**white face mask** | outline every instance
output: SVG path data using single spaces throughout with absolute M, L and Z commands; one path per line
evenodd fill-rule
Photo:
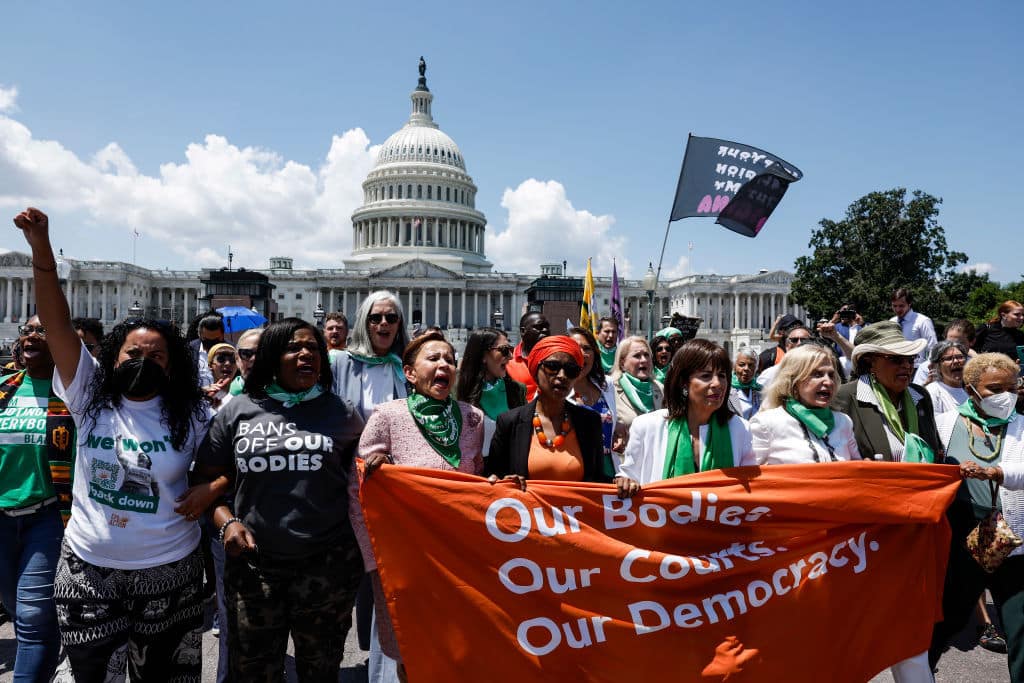
M 1004 420 L 1010 418 L 1014 413 L 1017 400 L 1017 394 L 1010 392 L 1004 392 L 992 395 L 982 398 L 972 386 L 972 391 L 977 395 L 980 400 L 979 408 L 990 417 Z

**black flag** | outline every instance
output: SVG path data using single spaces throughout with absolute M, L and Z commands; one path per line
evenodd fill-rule
M 686 217 L 718 217 L 716 222 L 733 231 L 751 237 L 757 235 L 785 193 L 789 184 L 802 178 L 802 172 L 794 166 L 774 155 L 754 147 L 720 139 L 689 136 L 670 221 Z

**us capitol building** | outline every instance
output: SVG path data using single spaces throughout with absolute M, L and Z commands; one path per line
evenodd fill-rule
M 149 316 L 184 323 L 212 306 L 251 305 L 272 320 L 294 315 L 311 321 L 337 309 L 352 318 L 361 299 L 374 290 L 386 289 L 398 294 L 410 325 L 437 325 L 448 330 L 452 339 L 462 340 L 470 329 L 490 325 L 506 328 L 518 337 L 518 319 L 525 310 L 544 309 L 555 331 L 563 329 L 568 310 L 576 322 L 582 293 L 582 276 L 566 276 L 564 264 L 538 264 L 540 275 L 496 272 L 486 257 L 487 220 L 475 207 L 477 190 L 457 143 L 439 128 L 432 115 L 433 95 L 426 85 L 425 64 L 421 58 L 419 83 L 411 95 L 412 111 L 406 124 L 383 143 L 375 165 L 363 183 L 364 202 L 352 215 L 352 252 L 338 268 L 296 269 L 288 256 L 271 257 L 266 270 L 152 270 L 121 262 L 79 260 L 60 254 L 57 267 L 74 316 L 99 318 L 107 329 L 126 316 Z M 657 286 L 653 298 L 655 330 L 663 326 L 672 312 L 703 318 L 699 335 L 725 344 L 732 351 L 742 346 L 761 346 L 775 316 L 788 312 L 804 318 L 803 310 L 789 301 L 791 273 L 763 271 L 747 275 L 691 274 Z M 35 311 L 31 259 L 22 252 L 0 254 L 0 338 L 17 337 L 16 327 Z M 630 333 L 647 334 L 648 294 L 641 281 L 619 280 Z M 609 312 L 611 277 L 595 278 L 595 308 L 600 316 Z

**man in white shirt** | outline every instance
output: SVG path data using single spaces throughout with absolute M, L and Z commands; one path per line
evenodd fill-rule
M 889 321 L 898 323 L 905 338 L 909 341 L 920 339 L 927 339 L 928 345 L 915 357 L 915 367 L 926 361 L 930 348 L 938 341 L 931 318 L 912 310 L 913 295 L 905 288 L 899 288 L 893 292 L 891 303 L 892 309 L 895 314 Z

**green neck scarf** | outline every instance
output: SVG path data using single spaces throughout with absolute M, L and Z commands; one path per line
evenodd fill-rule
M 449 397 L 444 402 L 416 393 L 411 393 L 406 400 L 409 410 L 422 435 L 434 450 L 440 455 L 454 468 L 458 469 L 461 459 L 461 454 L 459 446 L 462 424 L 462 415 L 458 404 Z
M 401 359 L 398 355 L 392 352 L 382 356 L 373 355 L 369 356 L 360 355 L 349 351 L 351 357 L 365 364 L 373 366 L 387 364 L 391 365 L 396 378 L 396 387 L 404 387 L 406 382 Z
M 890 429 L 896 437 L 904 446 L 904 452 L 903 461 L 908 462 L 934 462 L 934 453 L 931 448 L 917 433 L 919 429 L 917 411 L 909 390 L 904 390 L 902 398 L 903 412 L 908 428 L 904 430 L 899 414 L 886 389 L 879 384 L 875 378 L 871 376 L 870 385 L 880 409 Z
M 484 381 L 480 398 L 480 407 L 484 414 L 495 421 L 499 415 L 509 410 L 506 387 L 503 379 L 497 379 L 492 381 Z
M 785 404 L 785 410 L 804 425 L 810 432 L 820 439 L 825 440 L 835 426 L 835 417 L 830 408 L 809 408 L 793 398 L 788 398 Z
M 605 374 L 610 374 L 614 366 L 614 359 L 616 351 L 616 346 L 614 346 L 610 349 L 606 349 L 601 343 L 598 343 L 598 347 L 600 352 L 600 358 L 603 370 Z
M 663 479 L 695 473 L 695 465 L 690 433 L 687 418 L 669 419 L 668 426 L 668 438 L 663 475 Z M 734 466 L 731 437 L 728 426 L 720 424 L 713 415 L 708 427 L 708 435 L 700 464 L 700 472 Z
M 654 367 L 653 373 L 654 379 L 660 383 L 664 384 L 666 379 L 669 366 L 667 365 L 663 368 Z
M 991 429 L 1005 425 L 1012 421 L 1013 417 L 1005 419 L 990 417 L 982 417 L 978 412 L 972 400 L 969 398 L 958 407 L 958 413 L 981 427 L 986 434 L 991 434 Z
M 735 374 L 732 374 L 731 379 L 731 387 L 739 390 L 748 391 L 761 391 L 763 387 L 758 383 L 755 378 L 746 383 L 741 382 Z
M 285 408 L 289 408 L 299 404 L 299 403 L 312 400 L 319 396 L 323 393 L 322 387 L 318 383 L 306 391 L 296 392 L 288 392 L 276 383 L 268 385 L 265 390 L 267 395 L 271 398 L 281 402 Z
M 619 385 L 622 389 L 628 401 L 637 414 L 645 414 L 654 410 L 653 390 L 653 386 L 650 380 L 646 381 L 640 380 L 625 372 L 620 375 Z

